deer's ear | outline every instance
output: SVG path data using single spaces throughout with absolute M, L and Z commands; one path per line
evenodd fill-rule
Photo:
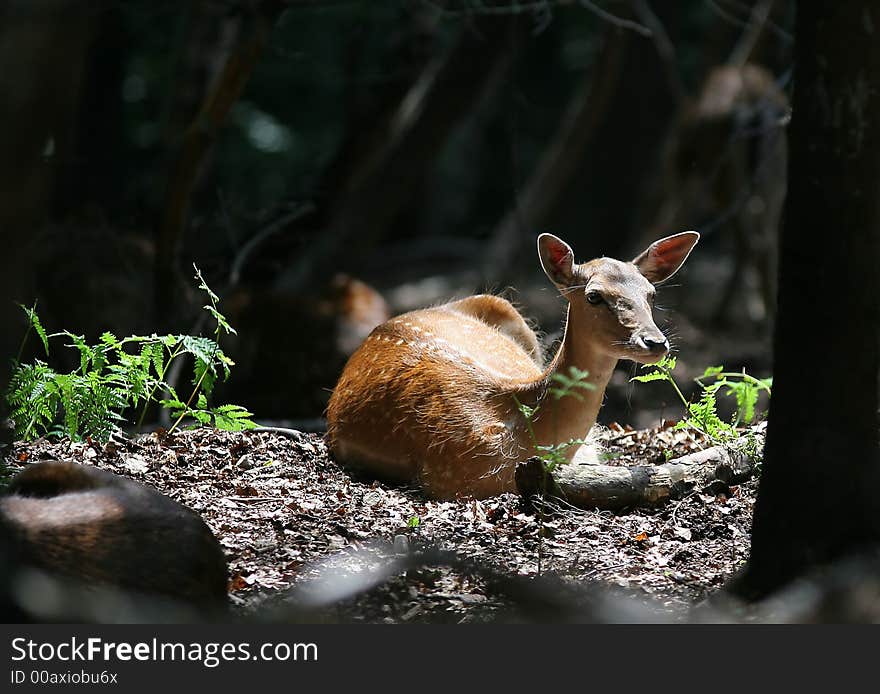
M 543 233 L 538 238 L 538 251 L 541 264 L 545 272 L 554 284 L 561 288 L 570 287 L 573 283 L 573 276 L 574 256 L 571 247 L 561 239 L 549 233 Z
M 687 231 L 660 239 L 654 242 L 643 252 L 632 261 L 646 278 L 655 285 L 670 278 L 681 267 L 700 238 L 700 234 L 695 231 Z

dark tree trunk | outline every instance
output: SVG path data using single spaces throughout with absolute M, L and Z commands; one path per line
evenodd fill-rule
M 505 216 L 493 233 L 483 267 L 483 275 L 492 282 L 500 282 L 508 278 L 510 271 L 528 251 L 531 259 L 534 243 L 534 229 L 540 227 L 557 204 L 582 163 L 584 155 L 600 123 L 605 116 L 611 99 L 618 85 L 628 35 L 617 29 L 605 33 L 603 49 L 596 65 L 585 75 L 583 80 L 575 89 L 555 135 L 549 142 L 519 198 Z
M 426 172 L 434 163 L 451 131 L 469 112 L 473 105 L 503 77 L 513 60 L 511 46 L 515 38 L 527 26 L 513 15 L 476 17 L 473 24 L 464 27 L 457 41 L 447 53 L 429 62 L 386 118 L 380 118 L 373 131 L 359 138 L 352 150 L 353 162 L 346 165 L 337 161 L 336 168 L 324 180 L 336 189 L 326 193 L 317 214 L 319 231 L 274 285 L 277 290 L 292 293 L 300 292 L 313 279 L 315 271 L 323 271 L 372 247 L 389 229 L 415 193 Z
M 752 598 L 764 595 L 811 568 L 880 540 L 880 458 L 878 450 L 878 372 L 880 353 L 880 131 L 871 124 L 880 110 L 880 8 L 874 0 L 850 0 L 837 3 L 799 2 L 796 26 L 796 76 L 790 137 L 789 188 L 781 244 L 779 310 L 774 347 L 774 388 L 763 472 L 755 516 L 751 562 L 739 588 Z
M 5 390 L 11 357 L 15 356 L 24 334 L 25 322 L 15 302 L 33 303 L 39 282 L 32 268 L 42 250 L 39 245 L 40 233 L 47 218 L 57 160 L 64 159 L 69 147 L 70 125 L 78 105 L 83 63 L 92 27 L 94 12 L 83 12 L 81 4 L 67 0 L 51 3 L 34 3 L 19 0 L 0 4 L 0 124 L 0 243 L 5 251 L 0 256 L 0 391 Z
M 177 260 L 178 252 L 185 231 L 192 194 L 202 170 L 205 158 L 226 121 L 227 115 L 242 93 L 265 49 L 276 21 L 286 6 L 281 0 L 257 0 L 245 17 L 246 26 L 240 39 L 232 48 L 214 83 L 204 96 L 198 111 L 185 131 L 171 167 L 160 220 L 156 234 L 156 258 L 154 276 L 154 318 L 169 316 L 173 322 L 174 298 L 179 289 Z
M 623 59 L 617 88 L 606 108 L 606 116 L 598 127 L 586 156 L 555 207 L 546 217 L 547 230 L 571 230 L 571 240 L 590 250 L 591 254 L 618 257 L 643 244 L 637 238 L 641 234 L 636 203 L 648 181 L 647 176 L 659 154 L 659 146 L 675 112 L 678 95 L 670 84 L 668 63 L 658 54 L 658 46 L 649 39 L 631 36 Z M 648 3 L 658 15 L 674 46 L 681 32 L 683 3 Z M 583 225 L 585 217 L 591 220 L 588 228 Z M 672 233 L 681 229 L 669 229 L 663 233 Z
M 124 119 L 121 91 L 130 43 L 124 27 L 122 8 L 108 5 L 105 10 L 93 15 L 94 31 L 86 49 L 80 98 L 76 114 L 70 114 L 70 121 L 67 125 L 70 139 L 66 151 L 59 152 L 58 170 L 53 184 L 52 215 L 56 220 L 80 214 L 86 209 L 95 206 L 105 214 L 118 212 L 123 190 L 123 169 L 124 157 L 120 156 L 124 137 L 123 129 Z

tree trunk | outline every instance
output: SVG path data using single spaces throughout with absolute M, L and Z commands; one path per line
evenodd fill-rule
M 313 277 L 313 273 L 336 265 L 341 256 L 355 257 L 385 234 L 413 194 L 426 172 L 435 160 L 452 129 L 472 109 L 475 102 L 503 76 L 512 61 L 511 41 L 526 26 L 513 15 L 476 17 L 473 26 L 465 26 L 458 40 L 446 54 L 429 62 L 386 120 L 381 120 L 375 131 L 360 139 L 359 154 L 354 163 L 329 178 L 337 179 L 338 190 L 333 191 L 319 213 L 321 229 L 291 266 L 275 283 L 275 289 L 291 293 L 302 291 Z
M 5 388 L 9 373 L 10 358 L 15 357 L 27 325 L 14 302 L 32 304 L 39 284 L 32 267 L 40 252 L 40 233 L 47 219 L 57 161 L 68 153 L 70 126 L 79 102 L 82 70 L 94 15 L 72 0 L 49 3 L 36 3 L 17 0 L 0 4 L 0 123 L 0 242 L 4 250 L 0 257 L 0 389 Z
M 880 202 L 880 130 L 871 125 L 880 108 L 880 9 L 874 0 L 851 0 L 837 3 L 799 2 L 796 26 L 796 71 L 790 144 L 789 187 L 781 245 L 779 303 L 774 345 L 774 393 L 769 422 L 764 467 L 755 514 L 751 562 L 737 590 L 750 597 L 761 597 L 813 567 L 880 540 L 880 460 L 878 442 L 878 368 L 880 364 Z
M 584 154 L 600 123 L 605 116 L 612 96 L 617 87 L 628 34 L 618 30 L 610 30 L 605 33 L 603 50 L 597 62 L 575 89 L 555 135 L 549 142 L 523 192 L 493 233 L 482 269 L 483 275 L 491 282 L 500 282 L 523 255 L 526 248 L 533 253 L 534 229 L 542 225 L 555 206 L 582 162 Z
M 178 292 L 177 277 L 177 257 L 181 239 L 185 230 L 192 193 L 201 171 L 204 158 L 213 144 L 229 112 L 240 96 L 263 52 L 275 23 L 285 6 L 280 0 L 259 0 L 247 18 L 249 25 L 243 37 L 230 53 L 214 84 L 206 94 L 198 112 L 184 134 L 170 173 L 161 219 L 156 234 L 156 255 L 154 287 L 154 313 L 156 318 L 173 314 L 174 298 Z

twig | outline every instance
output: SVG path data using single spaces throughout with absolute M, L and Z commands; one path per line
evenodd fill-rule
M 633 0 L 633 8 L 639 20 L 651 30 L 653 41 L 664 66 L 664 73 L 677 102 L 682 103 L 687 97 L 687 92 L 682 81 L 677 68 L 676 51 L 674 46 L 660 19 L 652 9 L 646 0 Z
M 303 432 L 297 429 L 271 426 L 257 426 L 256 428 L 248 430 L 259 433 L 273 433 L 295 439 L 301 439 L 303 436 Z
M 622 563 L 614 564 L 607 566 L 599 567 L 592 570 L 584 574 L 582 577 L 583 579 L 590 578 L 601 572 L 614 570 L 628 566 L 629 565 L 625 562 Z
M 687 500 L 693 497 L 697 493 L 696 490 L 686 495 L 677 501 L 671 513 L 670 522 L 674 528 L 676 524 L 676 514 L 680 506 Z
M 277 502 L 280 500 L 276 497 L 252 497 L 230 496 L 224 496 L 219 498 L 237 503 L 245 503 L 270 502 Z
M 589 10 L 602 19 L 620 28 L 631 30 L 645 37 L 652 37 L 653 33 L 651 29 L 635 21 L 620 17 L 612 14 L 598 6 L 589 0 L 579 0 L 580 5 Z
M 720 17 L 726 21 L 739 27 L 745 27 L 749 25 L 749 20 L 745 20 L 735 16 L 730 13 L 722 7 L 714 0 L 706 0 L 709 7 Z M 766 25 L 777 37 L 787 43 L 793 43 L 793 36 L 787 31 L 774 22 L 770 21 Z M 743 11 L 751 12 L 751 8 L 735 1 L 733 4 Z
M 471 15 L 516 15 L 528 12 L 545 12 L 554 5 L 561 4 L 559 0 L 537 0 L 533 2 L 515 2 L 505 5 L 490 6 L 479 4 L 459 9 L 448 9 L 431 0 L 421 0 L 422 4 L 426 5 L 445 17 L 455 17 Z M 620 28 L 633 31 L 645 37 L 652 37 L 652 29 L 635 21 L 612 14 L 589 0 L 578 0 L 580 5 L 605 21 Z
M 549 6 L 559 4 L 559 0 L 536 0 L 532 2 L 514 2 L 508 5 L 489 6 L 478 4 L 458 9 L 449 9 L 432 0 L 420 0 L 422 4 L 432 9 L 442 16 L 449 18 L 474 15 L 517 15 L 527 12 L 547 10 Z
M 633 435 L 639 433 L 639 430 L 635 429 L 633 430 L 616 436 L 609 439 L 608 440 L 609 443 L 613 443 Z
M 238 285 L 243 267 L 258 246 L 290 224 L 315 211 L 315 206 L 310 202 L 299 206 L 292 211 L 275 220 L 254 234 L 239 250 L 232 264 L 227 290 L 233 288 Z
M 774 0 L 763 0 L 755 4 L 750 13 L 748 22 L 726 64 L 741 68 L 748 62 L 768 19 Z

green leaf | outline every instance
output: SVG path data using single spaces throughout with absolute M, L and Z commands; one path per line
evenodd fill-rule
M 180 345 L 185 352 L 194 356 L 197 360 L 201 360 L 207 365 L 213 364 L 214 356 L 218 349 L 218 346 L 215 341 L 209 338 L 198 336 L 182 335 L 180 341 Z
M 257 426 L 251 419 L 253 415 L 243 407 L 236 405 L 224 405 L 211 410 L 214 416 L 215 424 L 219 429 L 230 431 L 238 431 L 248 429 L 252 429 Z
M 646 368 L 650 366 L 654 366 L 660 369 L 665 370 L 671 372 L 675 370 L 677 363 L 677 357 L 666 356 L 659 361 L 652 365 L 643 365 L 642 368 Z
M 161 379 L 164 377 L 165 365 L 165 345 L 161 342 L 156 342 L 151 347 L 151 359 L 157 378 Z
M 200 269 L 194 263 L 193 266 L 196 274 L 195 276 L 199 281 L 199 289 L 205 291 L 211 304 L 202 307 L 210 313 L 217 323 L 217 334 L 222 330 L 227 334 L 237 334 L 227 321 L 224 315 L 218 310 L 219 298 L 209 287 L 202 276 Z
M 212 291 L 206 283 L 203 277 L 199 268 L 193 262 L 193 267 L 195 271 L 195 278 L 199 280 L 199 288 L 207 293 L 213 305 L 219 301 L 219 297 Z
M 701 378 L 703 379 L 717 376 L 724 371 L 724 366 L 712 366 L 706 368 Z
M 635 376 L 630 379 L 630 382 L 636 381 L 644 383 L 649 382 L 663 380 L 669 380 L 669 375 L 662 371 L 654 371 L 654 372 L 638 376 Z
M 579 393 L 574 391 L 570 388 L 565 388 L 561 389 L 557 388 L 550 388 L 548 391 L 553 397 L 556 400 L 571 396 L 580 401 L 584 401 L 583 396 Z
M 572 380 L 577 381 L 583 381 L 589 377 L 589 371 L 581 370 L 574 366 L 570 366 L 569 369 L 569 373 Z
M 38 335 L 44 347 L 44 350 L 47 357 L 49 356 L 48 339 L 45 329 L 42 325 L 38 315 L 35 310 L 36 304 L 34 304 L 34 308 L 30 308 L 20 303 L 19 305 L 27 316 L 30 324 Z
M 517 401 L 517 405 L 519 410 L 523 415 L 527 419 L 531 420 L 538 408 L 536 407 L 530 407 L 524 404 Z
M 99 341 L 104 345 L 110 348 L 118 348 L 120 344 L 118 339 L 112 332 L 106 331 L 99 336 Z

